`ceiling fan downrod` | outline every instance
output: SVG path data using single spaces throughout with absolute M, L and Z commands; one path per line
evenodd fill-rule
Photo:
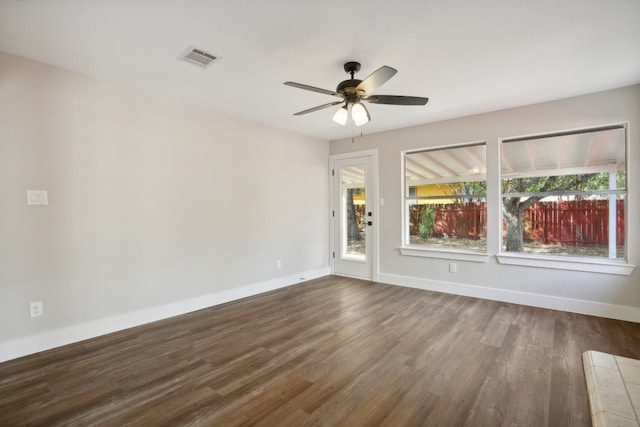
M 348 62 L 344 64 L 344 68 L 345 72 L 351 75 L 351 79 L 353 80 L 354 78 L 354 74 L 360 71 L 361 65 L 360 63 L 356 62 Z

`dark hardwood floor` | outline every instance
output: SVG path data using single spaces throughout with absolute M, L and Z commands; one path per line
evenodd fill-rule
M 457 426 L 589 426 L 590 417 L 581 359 L 584 350 L 597 350 L 640 359 L 640 324 L 328 276 L 299 285 L 33 355 L 0 364 L 0 426 L 42 425 L 89 426 L 232 425 Z

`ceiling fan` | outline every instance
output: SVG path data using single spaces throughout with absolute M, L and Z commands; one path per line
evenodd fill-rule
M 371 95 L 372 92 L 386 82 L 397 73 L 396 69 L 386 66 L 382 66 L 363 80 L 355 79 L 354 75 L 360 70 L 361 64 L 357 62 L 348 62 L 344 64 L 344 70 L 352 77 L 339 83 L 335 91 L 328 90 L 293 82 L 284 82 L 285 85 L 341 98 L 341 100 L 325 104 L 295 113 L 295 116 L 303 115 L 344 103 L 344 105 L 338 109 L 333 118 L 334 121 L 342 125 L 346 124 L 348 117 L 351 108 L 351 116 L 356 126 L 360 126 L 370 121 L 370 114 L 362 102 L 397 105 L 424 105 L 428 102 L 428 98 L 408 96 L 386 95 Z

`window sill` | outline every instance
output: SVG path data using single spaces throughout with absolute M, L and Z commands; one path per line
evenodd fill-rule
M 440 259 L 455 260 L 485 263 L 487 262 L 490 254 L 471 251 L 452 250 L 442 249 L 421 248 L 411 247 L 402 247 L 399 248 L 401 255 L 408 256 L 432 258 Z
M 630 276 L 636 265 L 628 264 L 622 261 L 589 259 L 580 259 L 565 257 L 559 257 L 541 256 L 517 254 L 501 254 L 497 255 L 498 262 L 501 264 L 567 270 L 598 273 Z

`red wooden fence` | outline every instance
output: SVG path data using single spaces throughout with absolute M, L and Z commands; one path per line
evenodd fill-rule
M 471 202 L 469 203 L 439 204 L 430 205 L 436 207 L 433 213 L 434 217 L 433 229 L 431 235 L 439 237 L 459 237 L 475 239 L 486 237 L 486 213 L 485 204 L 481 202 Z M 410 211 L 410 235 L 418 235 L 418 225 L 422 216 L 428 205 L 413 205 Z
M 579 201 L 539 202 L 525 211 L 524 218 L 525 240 L 530 240 L 542 243 L 567 244 L 576 244 L 583 246 L 608 244 L 609 238 L 609 204 L 607 200 L 583 200 Z M 624 200 L 617 200 L 616 209 L 616 244 L 624 245 L 625 230 L 624 225 Z
M 524 240 L 547 244 L 607 245 L 609 238 L 609 212 L 607 200 L 583 200 L 579 201 L 537 202 L 524 212 L 523 216 L 524 228 Z M 445 204 L 430 205 L 435 207 L 434 216 L 434 223 L 431 236 L 438 237 L 478 238 L 486 237 L 486 211 L 484 202 Z M 616 213 L 616 241 L 618 245 L 624 245 L 624 200 L 617 200 Z M 410 212 L 410 235 L 418 235 L 418 225 L 427 205 L 412 205 Z

